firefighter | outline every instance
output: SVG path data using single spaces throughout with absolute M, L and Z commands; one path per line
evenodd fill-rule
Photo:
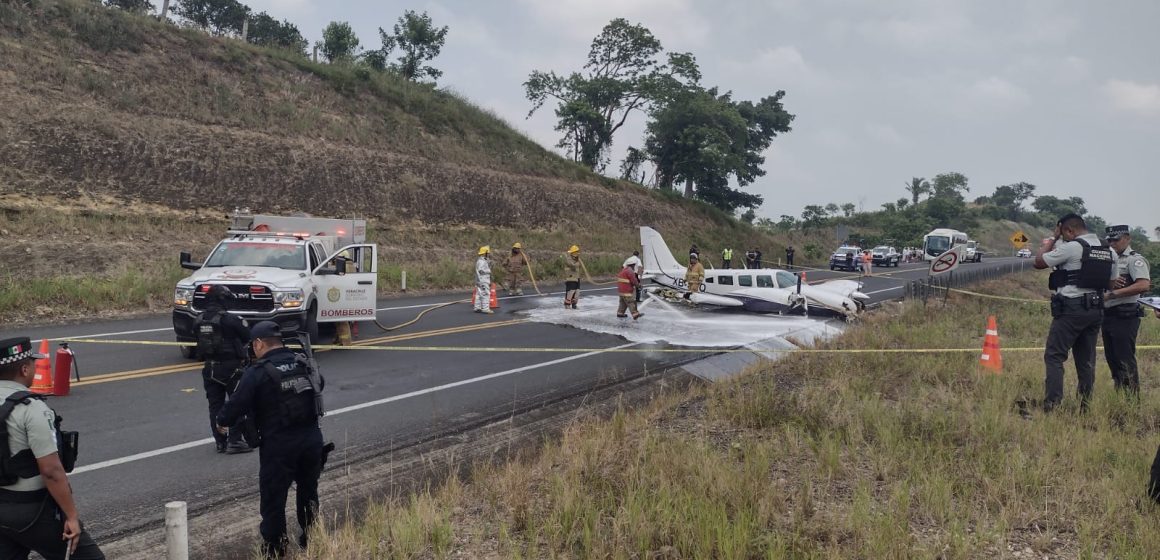
M 632 255 L 625 260 L 622 266 L 632 268 L 637 281 L 635 291 L 635 300 L 638 304 L 641 300 L 641 294 L 642 288 L 640 282 L 641 275 L 643 274 L 644 267 L 639 255 L 639 251 L 634 251 Z
M 287 545 L 285 508 L 290 485 L 296 485 L 296 512 L 300 529 L 298 545 L 305 548 L 309 530 L 316 518 L 319 505 L 318 482 L 332 444 L 324 444 L 319 422 L 323 412 L 321 396 L 325 383 L 312 360 L 285 347 L 280 327 L 272 321 L 261 321 L 251 329 L 253 350 L 257 360 L 246 369 L 236 391 L 217 417 L 218 430 L 223 432 L 245 414 L 254 417 L 260 439 L 259 456 L 259 479 L 262 551 L 267 558 L 280 558 L 285 554 Z
M 198 353 L 204 361 L 202 372 L 204 390 L 207 397 L 211 432 L 215 440 L 217 453 L 236 454 L 251 452 L 253 448 L 241 439 L 248 425 L 244 421 L 235 426 L 230 426 L 228 436 L 221 434 L 215 429 L 217 416 L 239 381 L 244 361 L 247 356 L 246 345 L 250 340 L 249 332 L 241 320 L 227 311 L 228 302 L 235 298 L 227 286 L 218 284 L 210 287 L 206 295 L 205 311 L 199 316 L 196 328 Z
M 505 270 L 507 274 L 506 289 L 508 295 L 523 295 L 522 289 L 523 275 L 525 268 L 530 266 L 526 256 L 523 251 L 522 244 L 518 242 L 512 245 L 510 254 L 505 263 Z
M 640 282 L 635 267 L 630 261 L 626 261 L 622 269 L 618 275 L 617 282 L 619 301 L 617 312 L 617 318 L 628 318 L 626 311 L 631 311 L 633 320 L 639 319 L 642 315 L 637 308 L 637 299 L 636 295 Z
M 699 256 L 694 253 L 689 256 L 690 264 L 686 273 L 686 280 L 687 291 L 684 296 L 685 299 L 691 299 L 691 294 L 700 292 L 705 276 L 705 271 L 699 260 Z
M 491 314 L 495 313 L 490 308 L 491 267 L 490 266 L 490 246 L 483 246 L 479 248 L 477 261 L 475 267 L 475 276 L 476 294 L 474 302 L 474 312 L 478 313 Z
M 565 256 L 565 292 L 564 303 L 565 309 L 577 309 L 577 304 L 579 295 L 581 266 L 580 259 L 580 248 L 576 245 L 572 245 Z

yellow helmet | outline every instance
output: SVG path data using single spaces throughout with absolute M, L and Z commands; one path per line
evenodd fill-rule
M 523 248 L 521 243 L 519 242 L 517 242 L 512 245 L 513 250 L 514 249 L 521 249 Z
M 482 256 L 490 253 L 490 247 L 488 246 L 483 246 L 479 248 L 478 255 Z
M 568 253 L 572 254 L 575 253 L 580 253 L 580 249 L 578 245 L 573 245 L 568 249 Z

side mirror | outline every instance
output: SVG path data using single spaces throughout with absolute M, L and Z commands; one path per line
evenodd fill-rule
M 194 270 L 198 270 L 203 266 L 199 263 L 195 263 L 191 262 L 192 257 L 190 253 L 182 251 L 179 255 L 179 261 L 180 265 L 183 269 Z

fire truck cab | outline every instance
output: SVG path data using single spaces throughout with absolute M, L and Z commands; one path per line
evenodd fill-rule
M 377 298 L 377 246 L 366 242 L 366 221 L 358 219 L 336 219 L 259 215 L 237 210 L 232 216 L 228 236 L 217 244 L 203 262 L 193 262 L 189 252 L 181 252 L 180 265 L 193 273 L 176 284 L 174 295 L 173 324 L 177 342 L 196 344 L 196 324 L 205 307 L 206 294 L 213 285 L 221 284 L 229 288 L 233 296 L 225 308 L 251 325 L 264 319 L 278 322 L 287 335 L 300 332 L 307 333 L 312 342 L 318 342 L 320 324 L 368 320 L 376 318 Z M 197 358 L 195 346 L 181 346 L 182 356 Z

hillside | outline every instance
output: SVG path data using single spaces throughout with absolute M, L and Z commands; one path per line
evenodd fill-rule
M 40 0 L 29 3 L 0 3 L 0 186 L 0 265 L 10 273 L 1 279 L 0 316 L 7 320 L 47 318 L 104 310 L 161 310 L 180 271 L 175 266 L 177 250 L 207 251 L 225 226 L 224 213 L 238 206 L 268 213 L 303 211 L 326 216 L 360 215 L 372 219 L 375 239 L 383 246 L 384 285 L 398 285 L 397 272 L 407 268 L 413 288 L 463 286 L 475 247 L 487 243 L 503 247 L 522 239 L 536 259 L 548 263 L 573 242 L 585 247 L 594 273 L 606 272 L 637 244 L 635 226 L 646 223 L 662 230 L 673 245 L 689 244 L 781 247 L 774 239 L 705 206 L 595 175 L 539 146 L 494 115 L 453 94 L 357 68 L 313 63 L 296 55 L 219 38 L 80 0 Z M 75 292 L 72 303 L 61 302 L 60 290 Z M 77 276 L 86 278 L 87 288 L 75 287 Z

